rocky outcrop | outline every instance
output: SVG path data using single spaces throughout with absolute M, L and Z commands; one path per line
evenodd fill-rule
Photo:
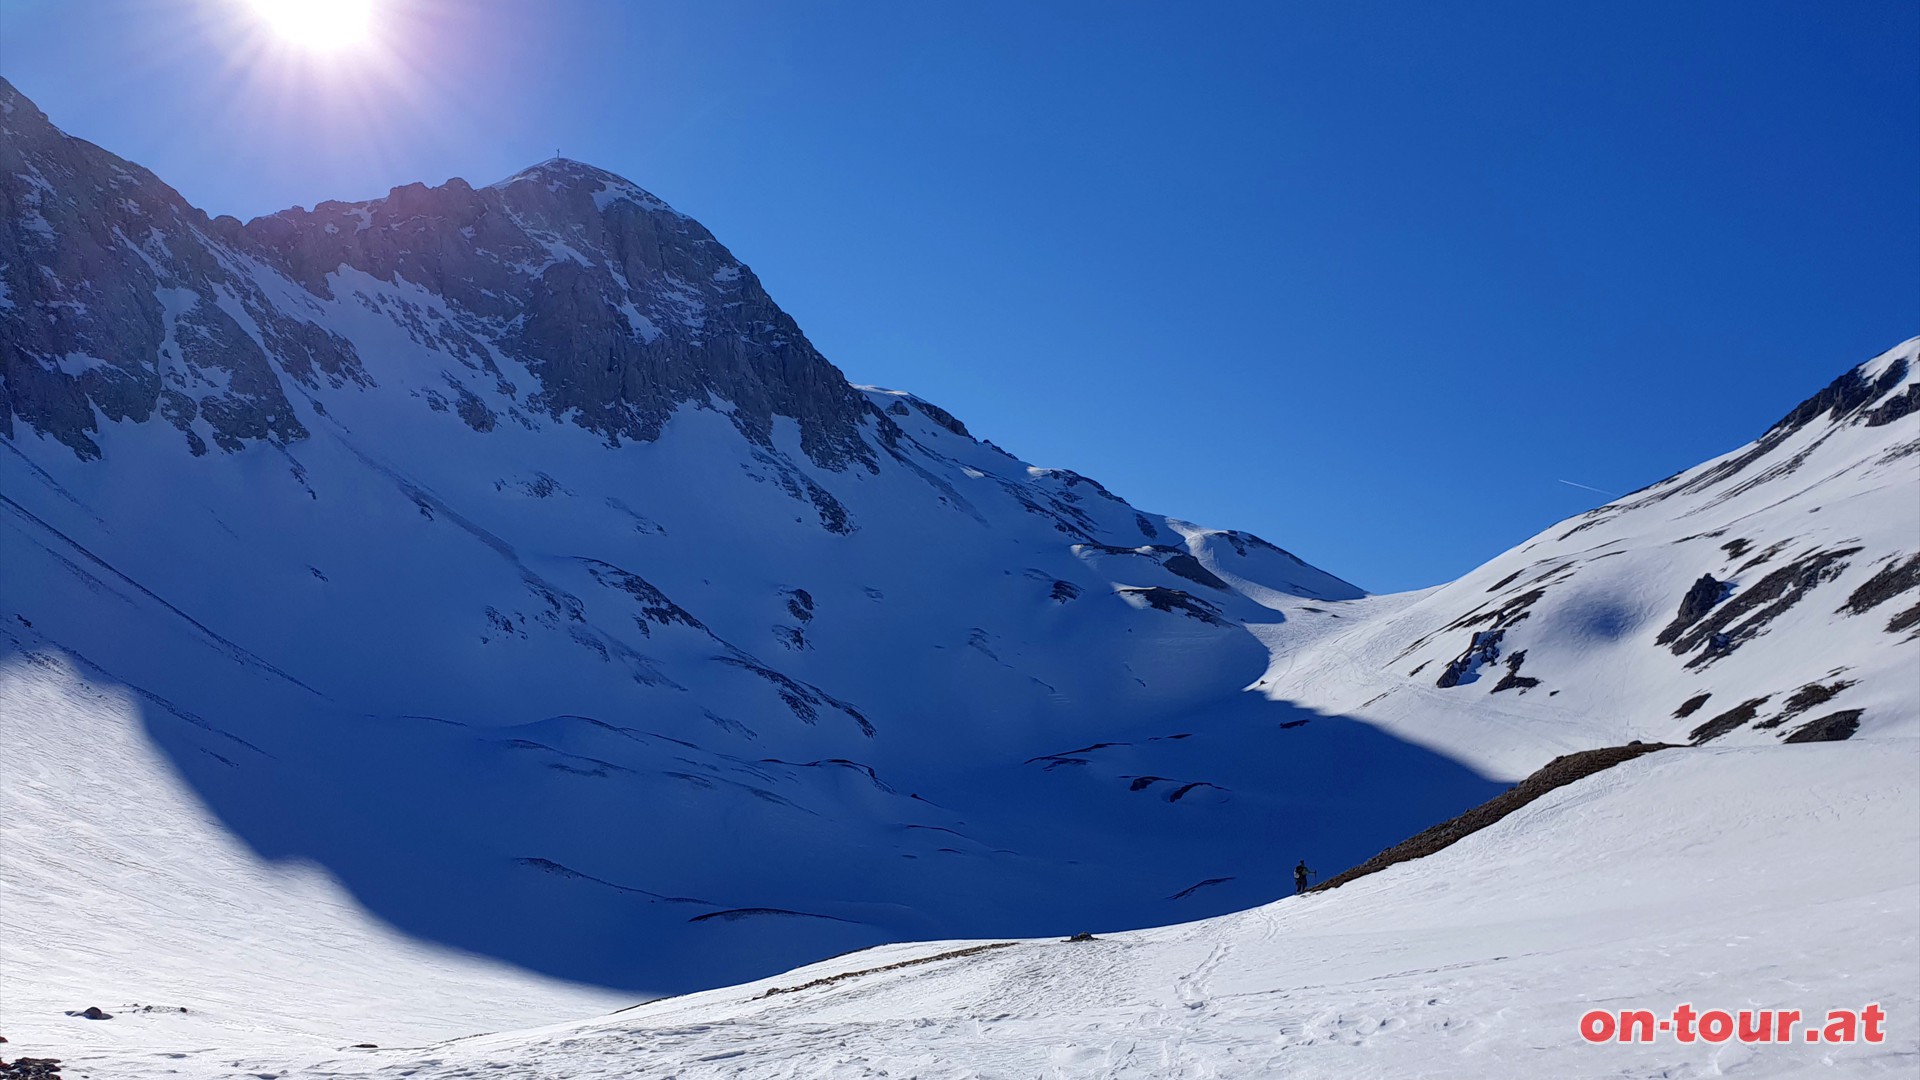
M 1689 737 L 1691 742 L 1696 745 L 1710 741 L 1735 730 L 1753 720 L 1769 698 L 1763 696 L 1745 701 L 1741 704 L 1716 716 L 1693 730 Z
M 417 183 L 393 189 L 384 199 L 296 208 L 249 222 L 243 232 L 252 247 L 316 295 L 332 297 L 331 276 L 344 267 L 386 282 L 408 282 L 450 302 L 466 326 L 423 324 L 418 331 L 478 369 L 493 371 L 490 352 L 521 361 L 540 382 L 528 406 L 618 440 L 653 440 L 675 406 L 723 399 L 739 429 L 760 443 L 771 443 L 774 416 L 787 416 L 799 423 L 803 448 L 816 463 L 833 469 L 872 461 L 872 451 L 856 432 L 866 403 L 765 292 L 756 276 L 698 223 L 621 177 L 567 159 L 553 159 L 484 189 L 456 178 L 434 189 Z
M 1856 546 L 1824 551 L 1813 551 L 1773 571 L 1685 631 L 1672 638 L 1663 638 L 1677 657 L 1700 650 L 1687 661 L 1688 668 L 1705 667 L 1764 631 L 1775 618 L 1789 610 L 1816 587 L 1838 576 L 1848 565 L 1847 559 L 1862 550 Z
M 1614 766 L 1652 752 L 1673 748 L 1670 744 L 1634 742 L 1630 744 L 1577 752 L 1557 757 L 1511 789 L 1453 819 L 1434 826 L 1356 866 L 1312 887 L 1311 892 L 1327 891 L 1398 864 L 1431 855 L 1495 823 L 1550 792 Z
M 1726 586 L 1709 574 L 1698 579 L 1683 596 L 1676 617 L 1656 638 L 1656 644 L 1666 645 L 1678 637 L 1689 627 L 1705 616 L 1724 597 Z
M 823 468 L 875 467 L 873 450 L 859 433 L 868 405 L 765 292 L 758 279 L 703 227 L 630 182 L 577 162 L 556 158 L 484 189 L 455 178 L 440 186 L 402 185 L 382 199 L 294 208 L 248 222 L 209 218 L 148 172 L 60 131 L 11 85 L 0 81 L 0 362 L 6 394 L 0 434 L 11 436 L 15 419 L 93 458 L 98 419 L 143 421 L 157 414 L 180 430 L 196 453 L 307 437 L 282 380 L 296 388 L 378 383 L 349 342 L 299 315 L 285 288 L 369 307 L 527 411 L 594 431 L 609 440 L 653 440 L 678 406 L 719 407 L 756 443 L 771 446 L 776 416 L 797 422 L 803 452 Z M 448 391 L 430 399 L 481 432 L 501 418 L 451 373 Z M 369 297 L 353 288 L 355 275 L 420 288 L 422 302 Z M 506 359 L 524 366 L 538 385 L 516 386 L 501 367 Z M 964 435 L 957 419 L 915 401 L 941 424 Z
M 179 430 L 195 454 L 207 453 L 208 441 L 230 452 L 250 441 L 292 442 L 308 435 L 286 396 L 280 373 L 304 387 L 363 381 L 360 360 L 349 343 L 319 326 L 278 309 L 256 279 L 257 262 L 219 238 L 220 228 L 149 172 L 57 130 L 33 104 L 0 78 L 0 376 L 5 387 L 0 436 L 13 437 L 16 421 L 60 441 L 84 459 L 99 456 L 98 421 L 144 421 L 157 415 Z
M 1787 735 L 1784 741 L 1788 743 L 1843 741 L 1852 737 L 1858 729 L 1863 709 L 1850 709 L 1836 712 L 1809 722 Z
M 1484 664 L 1491 663 L 1498 659 L 1500 652 L 1500 645 L 1505 633 L 1504 629 L 1475 632 L 1467 649 L 1459 656 L 1450 661 L 1445 669 L 1436 681 L 1436 686 L 1443 689 L 1451 688 L 1476 679 L 1478 670 Z

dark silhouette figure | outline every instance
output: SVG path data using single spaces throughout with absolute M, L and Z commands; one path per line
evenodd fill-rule
M 1314 873 L 1307 866 L 1302 859 L 1294 869 L 1294 878 L 1296 889 L 1296 894 L 1304 893 L 1308 888 L 1310 875 Z

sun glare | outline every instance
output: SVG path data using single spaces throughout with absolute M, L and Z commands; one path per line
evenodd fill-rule
M 370 37 L 374 20 L 374 0 L 248 0 L 248 5 L 274 34 L 288 43 L 314 52 L 333 53 L 364 44 Z

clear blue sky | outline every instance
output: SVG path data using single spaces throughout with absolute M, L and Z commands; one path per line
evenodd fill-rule
M 1416 587 L 1450 578 L 1601 497 L 1562 480 L 1622 493 L 1745 441 L 1836 374 L 1920 329 L 1920 2 L 1265 2 L 1256 4 L 385 0 L 377 54 L 308 61 L 262 46 L 242 0 L 0 0 L 0 69 L 67 129 L 151 168 L 208 211 L 245 216 L 328 198 L 368 198 L 409 180 L 495 180 L 558 150 L 632 178 L 709 225 L 853 380 L 916 390 L 1022 457 L 1091 474 L 1138 505 L 1210 524 L 1250 529 L 1376 591 Z

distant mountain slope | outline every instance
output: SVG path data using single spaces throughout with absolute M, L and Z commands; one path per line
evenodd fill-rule
M 1845 373 L 1745 446 L 1549 529 L 1453 583 L 1424 593 L 1357 602 L 1371 616 L 1356 626 L 1311 639 L 1275 637 L 1275 663 L 1261 684 L 1278 696 L 1354 715 L 1507 776 L 1521 775 L 1555 753 L 1635 739 L 1753 744 L 1920 734 L 1920 354 L 1920 339 L 1913 339 Z
M 0 85 L 0 365 L 8 410 L 0 454 L 0 643 L 20 664 L 71 664 L 83 679 L 136 693 L 150 737 L 225 825 L 267 858 L 315 860 L 374 913 L 407 933 L 584 981 L 649 990 L 715 985 L 883 939 L 1159 922 L 1244 907 L 1286 887 L 1275 837 L 1351 858 L 1491 792 L 1473 771 L 1359 725 L 1240 693 L 1268 656 L 1248 626 L 1278 619 L 1268 604 L 1357 598 L 1360 590 L 1260 539 L 1141 512 L 1084 475 L 1022 463 L 917 396 L 847 384 L 711 234 L 635 185 L 574 162 L 551 160 L 487 188 L 456 182 L 241 222 L 207 217 L 146 171 L 61 132 L 12 87 Z M 38 739 L 36 771 L 81 768 L 86 749 Z M 1329 795 L 1317 775 L 1337 762 L 1369 763 L 1374 778 Z

